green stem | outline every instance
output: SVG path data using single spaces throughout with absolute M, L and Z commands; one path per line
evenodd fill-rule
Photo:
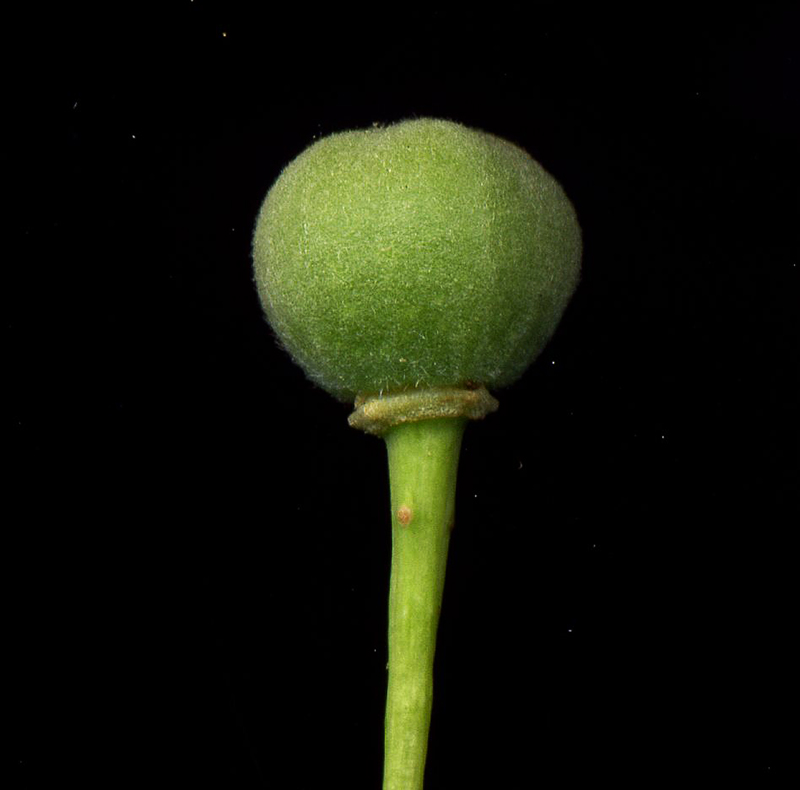
M 441 605 L 450 532 L 453 525 L 457 469 L 461 441 L 466 422 L 465 418 L 442 418 L 395 425 L 385 435 L 389 463 L 392 516 L 392 564 L 389 607 L 389 671 L 385 729 L 384 790 L 418 790 L 422 788 L 431 711 L 433 667 L 437 629 Z

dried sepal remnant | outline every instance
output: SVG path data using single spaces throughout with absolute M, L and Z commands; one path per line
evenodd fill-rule
M 399 424 L 434 419 L 462 417 L 478 421 L 498 409 L 498 403 L 483 386 L 466 386 L 460 387 L 441 387 L 410 390 L 393 394 L 368 396 L 358 396 L 355 401 L 355 409 L 348 419 L 350 426 L 381 437 L 392 427 Z

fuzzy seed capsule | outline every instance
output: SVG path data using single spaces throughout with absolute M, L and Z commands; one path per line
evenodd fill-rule
M 315 142 L 285 168 L 263 201 L 253 239 L 254 272 L 260 298 L 276 336 L 311 380 L 341 400 L 421 388 L 482 385 L 490 389 L 509 385 L 523 373 L 551 337 L 580 277 L 581 235 L 574 209 L 559 184 L 521 148 L 496 136 L 444 120 L 418 119 L 383 127 L 335 134 Z

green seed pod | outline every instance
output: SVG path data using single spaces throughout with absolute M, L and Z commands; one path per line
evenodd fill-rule
M 444 120 L 419 119 L 388 126 L 334 134 L 311 145 L 286 167 L 265 197 L 252 241 L 255 277 L 265 314 L 284 346 L 314 382 L 341 400 L 427 388 L 483 386 L 494 389 L 514 382 L 536 358 L 553 333 L 578 282 L 582 236 L 573 207 L 557 181 L 519 147 L 493 135 Z
M 572 206 L 557 182 L 520 148 L 494 136 L 447 121 L 422 119 L 379 128 L 336 134 L 316 142 L 286 167 L 267 195 L 256 225 L 253 248 L 256 283 L 268 318 L 281 342 L 312 380 L 341 400 L 356 400 L 349 424 L 385 438 L 390 476 L 392 527 L 392 570 L 389 599 L 388 677 L 385 728 L 384 790 L 422 790 L 431 715 L 434 655 L 450 535 L 454 522 L 457 467 L 462 437 L 468 419 L 479 419 L 498 405 L 487 390 L 513 383 L 534 360 L 553 333 L 580 276 L 581 232 Z

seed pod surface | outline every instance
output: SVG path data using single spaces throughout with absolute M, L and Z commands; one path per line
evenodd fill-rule
M 549 340 L 579 280 L 582 237 L 573 207 L 557 181 L 519 147 L 493 135 L 444 120 L 417 119 L 385 127 L 332 134 L 311 145 L 284 169 L 266 196 L 257 221 L 253 241 L 254 271 L 259 294 L 269 321 L 285 348 L 313 381 L 341 400 L 417 387 L 481 384 L 491 389 L 506 386 L 519 378 Z

